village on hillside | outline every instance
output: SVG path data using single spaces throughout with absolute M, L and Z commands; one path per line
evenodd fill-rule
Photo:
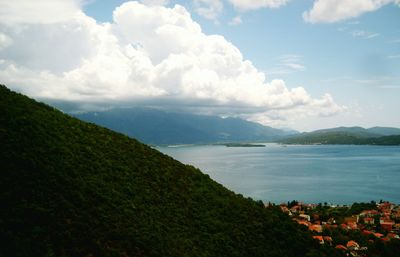
M 400 240 L 400 205 L 396 205 L 392 203 L 384 201 L 367 203 L 356 203 L 350 206 L 338 206 L 325 204 L 306 204 L 294 201 L 279 205 L 281 210 L 291 216 L 293 220 L 302 225 L 306 226 L 314 235 L 313 237 L 323 245 L 328 245 L 340 250 L 344 251 L 347 256 L 365 256 L 369 246 L 375 245 L 388 242 L 392 240 Z

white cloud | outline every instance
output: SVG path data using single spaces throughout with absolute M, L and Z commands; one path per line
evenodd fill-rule
M 288 54 L 289 55 L 284 55 L 280 56 L 276 59 L 277 61 L 277 65 L 273 68 L 267 71 L 267 74 L 271 76 L 272 75 L 280 75 L 307 70 L 303 63 L 302 56 L 298 55 Z
M 9 46 L 13 43 L 13 40 L 8 36 L 6 34 L 0 33 L 0 50 L 1 50 Z
M 217 18 L 222 11 L 223 9 L 223 2 L 220 0 L 194 0 L 195 7 L 195 11 L 201 16 L 207 19 L 212 20 L 217 20 Z
M 277 8 L 282 6 L 286 4 L 290 0 L 229 0 L 234 6 L 237 10 L 243 11 L 254 10 L 262 8 Z
M 144 4 L 150 6 L 158 6 L 156 5 L 162 6 L 167 5 L 169 2 L 169 0 L 139 0 Z
M 357 17 L 363 14 L 363 13 L 375 11 L 385 5 L 392 3 L 396 4 L 400 4 L 399 0 L 336 0 L 315 0 L 312 9 L 303 13 L 303 17 L 306 22 L 315 23 L 331 23 L 345 20 Z
M 380 36 L 380 35 L 381 34 L 359 29 L 355 29 L 353 30 L 347 27 L 341 27 L 337 29 L 337 31 L 342 32 L 343 32 L 352 36 L 364 39 L 371 39 Z M 358 23 L 356 23 L 352 25 L 358 25 Z
M 13 24 L 17 23 L 28 24 L 34 23 L 45 24 L 70 20 L 72 18 L 79 12 L 82 1 L 78 0 L 40 0 L 36 1 L 28 0 L 4 1 L 0 1 L 0 23 L 9 24 Z
M 348 108 L 344 106 L 339 106 L 335 104 L 330 94 L 326 94 L 320 99 L 311 101 L 308 106 L 302 105 L 297 108 L 281 109 L 274 109 L 259 113 L 246 115 L 247 114 L 240 116 L 249 120 L 276 127 L 292 127 L 299 126 L 299 121 L 303 120 L 310 117 L 330 117 L 339 113 L 347 112 Z
M 229 23 L 229 25 L 233 25 L 233 26 L 242 24 L 243 22 L 241 16 L 235 16 Z
M 305 69 L 305 67 L 302 63 L 302 56 L 296 55 L 283 55 L 278 58 L 281 65 L 285 66 L 295 71 L 304 71 Z
M 365 39 L 369 39 L 379 36 L 379 33 L 374 33 L 362 30 L 355 30 L 351 32 L 351 35 L 354 37 L 360 37 Z
M 267 113 L 279 112 L 282 117 L 289 117 L 293 113 L 302 113 L 306 115 L 332 115 L 342 110 L 328 94 L 318 99 L 309 95 L 303 87 L 289 89 L 283 80 L 266 81 L 265 74 L 257 70 L 249 60 L 245 60 L 238 48 L 221 36 L 204 34 L 198 24 L 194 22 L 186 9 L 180 5 L 170 8 L 159 6 L 148 6 L 135 2 L 127 2 L 114 10 L 112 23 L 98 23 L 80 11 L 66 20 L 56 20 L 22 25 L 5 22 L 0 23 L 0 81 L 15 89 L 34 97 L 39 98 L 111 105 L 117 103 L 147 104 L 163 106 L 172 105 L 190 110 L 207 110 L 207 113 L 252 116 Z M 295 69 L 301 69 L 300 64 L 294 66 L 297 56 L 286 56 L 287 65 Z M 14 17 L 17 21 L 23 17 Z

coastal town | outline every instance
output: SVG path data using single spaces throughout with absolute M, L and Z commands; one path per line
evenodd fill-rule
M 322 204 L 306 204 L 295 201 L 280 205 L 281 210 L 288 215 L 299 224 L 304 225 L 313 235 L 314 239 L 318 241 L 321 245 L 333 247 L 341 251 L 347 256 L 368 256 L 368 250 L 372 247 L 378 247 L 394 240 L 400 240 L 400 206 L 386 201 L 381 201 L 377 203 L 373 201 L 369 203 L 356 203 L 350 206 L 342 206 L 330 205 L 326 203 Z

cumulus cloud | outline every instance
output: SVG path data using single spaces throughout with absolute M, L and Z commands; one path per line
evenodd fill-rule
M 399 5 L 400 5 L 400 1 L 398 0 L 335 0 L 316 0 L 311 10 L 307 11 L 303 13 L 303 17 L 306 22 L 315 23 L 332 23 L 349 19 L 357 17 L 363 14 L 363 13 L 375 11 L 385 5 L 393 3 Z
M 223 2 L 220 0 L 194 0 L 195 7 L 195 11 L 201 16 L 207 19 L 212 20 L 216 20 L 220 13 L 222 12 L 223 8 Z
M 302 87 L 290 88 L 281 80 L 267 81 L 264 73 L 257 70 L 250 61 L 244 59 L 239 49 L 220 35 L 206 35 L 184 7 L 176 5 L 172 8 L 156 5 L 147 5 L 137 2 L 126 2 L 114 10 L 112 23 L 98 23 L 79 10 L 67 19 L 40 21 L 34 19 L 24 20 L 24 26 L 19 26 L 25 12 L 14 12 L 18 17 L 0 23 L 0 81 L 17 90 L 37 98 L 108 105 L 116 103 L 168 106 L 194 111 L 202 110 L 214 114 L 241 116 L 251 118 L 279 114 L 283 119 L 300 112 L 306 115 L 332 115 L 343 110 L 328 94 L 319 98 L 314 98 Z
M 277 8 L 282 6 L 286 4 L 290 0 L 229 0 L 229 2 L 231 2 L 235 8 L 241 11 L 256 10 L 256 9 L 265 8 Z
M 242 19 L 240 15 L 236 16 L 233 18 L 232 19 L 229 23 L 229 25 L 236 26 L 234 25 L 239 25 L 243 23 Z
M 169 2 L 169 0 L 141 0 L 142 3 L 146 5 L 152 6 L 156 5 L 160 5 L 163 6 L 168 4 Z
M 24 0 L 19 0 L 17 1 L 0 1 L 0 23 L 6 24 L 25 23 L 41 23 L 47 24 L 57 22 L 70 20 L 75 15 L 79 12 L 82 0 L 42 0 L 38 1 Z
M 338 106 L 334 101 L 331 95 L 326 94 L 320 99 L 312 101 L 309 105 L 302 105 L 297 108 L 279 109 L 271 109 L 266 111 L 253 114 L 244 114 L 240 117 L 263 124 L 267 124 L 273 126 L 279 127 L 296 126 L 297 121 L 311 117 L 329 117 L 338 113 L 345 111 L 347 111 L 347 107 L 343 106 Z

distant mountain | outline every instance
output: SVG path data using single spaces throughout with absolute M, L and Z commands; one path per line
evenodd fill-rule
M 303 133 L 296 135 L 291 136 L 277 141 L 287 144 L 347 144 L 370 145 L 400 145 L 400 129 L 394 128 L 390 128 L 376 127 L 368 129 L 360 127 L 339 127 L 337 128 L 327 129 L 312 131 L 314 132 Z
M 382 136 L 382 135 L 373 132 L 361 127 L 356 126 L 354 127 L 339 127 L 327 129 L 316 130 L 305 134 L 314 134 L 333 133 L 335 132 L 340 133 L 350 135 L 357 137 L 366 137 L 364 138 L 373 137 L 377 137 Z
M 384 127 L 373 127 L 366 130 L 372 133 L 377 134 L 384 136 L 396 135 L 400 135 L 400 128 Z
M 181 163 L 131 138 L 104 128 L 75 119 L 53 108 L 11 91 L 0 85 L 0 211 L 0 256 L 15 257 L 26 257 L 60 256 L 67 257 L 94 256 L 142 257 L 151 256 L 159 257 L 208 256 L 212 257 L 267 256 L 271 257 L 340 256 L 337 251 L 321 247 L 311 236 L 311 232 L 294 222 L 276 206 L 265 208 L 262 202 L 257 202 L 231 192 L 195 168 Z
M 271 141 L 297 132 L 288 130 L 282 130 L 269 127 L 253 122 L 248 121 L 237 118 L 222 118 L 215 116 L 209 116 L 184 113 L 173 113 L 154 109 L 142 108 L 135 108 L 123 109 L 119 108 L 100 112 L 90 112 L 73 115 L 79 119 L 97 124 L 119 132 L 138 139 L 149 144 L 181 144 L 231 142 L 250 142 Z

